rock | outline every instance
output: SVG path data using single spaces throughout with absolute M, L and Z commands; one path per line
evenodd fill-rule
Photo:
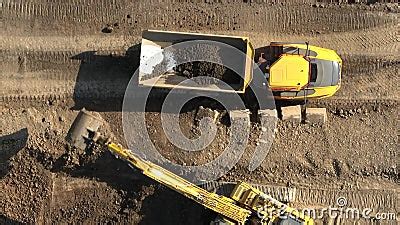
M 300 105 L 295 105 L 297 106 L 291 106 L 281 107 L 282 115 L 282 120 L 286 120 L 291 121 L 296 123 L 300 123 L 301 121 L 301 109 Z
M 229 113 L 230 117 L 234 120 L 235 119 L 244 119 L 248 120 L 248 125 L 250 125 L 249 114 L 250 116 L 250 112 L 247 108 L 246 110 L 235 110 L 229 111 Z
M 306 119 L 309 123 L 314 124 L 323 124 L 327 122 L 327 113 L 326 108 L 306 108 Z
M 109 25 L 108 25 L 102 29 L 102 32 L 105 33 L 112 33 L 113 29 L 114 28 Z
M 259 110 L 258 113 L 259 119 L 261 122 L 261 126 L 262 124 L 261 130 L 264 134 L 266 132 L 275 133 L 276 131 L 276 125 L 278 118 L 277 111 L 274 109 L 266 109 L 262 110 Z
M 49 106 L 53 105 L 53 101 L 52 100 L 48 100 L 47 102 L 46 100 L 46 104 Z
M 206 117 L 210 118 L 214 123 L 216 123 L 220 114 L 218 111 L 207 108 L 205 108 L 202 106 L 200 106 L 197 111 L 196 113 L 195 120 L 196 122 L 200 122 L 201 120 L 202 119 Z
M 184 70 L 182 73 L 184 76 L 189 77 L 191 75 L 189 71 L 188 70 Z

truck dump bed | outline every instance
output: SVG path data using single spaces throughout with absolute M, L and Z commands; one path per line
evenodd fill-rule
M 254 52 L 253 48 L 247 37 L 203 34 L 197 33 L 171 32 L 167 31 L 148 30 L 143 32 L 142 37 L 140 61 L 139 74 L 139 85 L 170 89 L 175 88 L 195 90 L 244 93 L 245 89 L 252 78 L 252 67 Z M 202 78 L 196 76 L 204 76 L 217 78 L 223 81 L 225 85 L 218 82 L 197 82 Z M 193 64 L 188 64 L 184 61 L 194 61 L 203 63 L 207 69 L 195 70 Z M 203 62 L 211 60 L 216 63 Z M 189 81 L 188 78 L 196 78 Z M 182 70 L 181 65 L 185 65 Z

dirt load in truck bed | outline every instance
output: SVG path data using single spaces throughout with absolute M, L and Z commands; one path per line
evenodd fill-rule
M 176 62 L 181 62 L 188 61 L 188 62 L 175 66 L 175 70 L 180 76 L 184 76 L 188 78 L 191 78 L 199 76 L 206 76 L 218 79 L 222 79 L 224 74 L 226 70 L 224 66 L 217 63 L 222 63 L 221 57 L 219 52 L 220 50 L 219 46 L 214 46 L 210 44 L 194 44 L 189 47 L 182 49 L 173 49 L 172 53 Z M 211 62 L 207 62 L 195 61 L 201 57 L 206 54 L 210 61 Z

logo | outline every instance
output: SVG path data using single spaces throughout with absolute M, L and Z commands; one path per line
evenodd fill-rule
M 344 197 L 338 197 L 336 201 L 337 206 L 339 207 L 343 207 L 347 205 L 347 199 Z

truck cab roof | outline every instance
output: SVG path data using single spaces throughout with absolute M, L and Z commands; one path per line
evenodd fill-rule
M 272 89 L 292 89 L 299 90 L 303 87 L 308 84 L 309 80 L 309 70 L 310 68 L 309 63 L 302 55 L 283 54 L 270 66 L 269 75 L 269 84 Z
M 326 87 L 339 85 L 340 81 L 340 70 L 342 61 L 338 55 L 332 50 L 309 45 L 307 51 L 307 45 L 303 44 L 286 44 L 282 45 L 273 45 L 281 49 L 281 53 L 277 54 L 277 59 L 269 66 L 269 84 L 272 90 L 285 90 L 298 91 L 306 86 L 311 87 Z

